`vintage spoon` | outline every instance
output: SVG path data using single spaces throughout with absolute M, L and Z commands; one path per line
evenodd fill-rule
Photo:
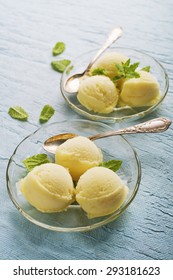
M 167 130 L 172 122 L 172 121 L 166 118 L 162 117 L 163 118 L 158 118 L 150 120 L 146 122 L 136 125 L 121 129 L 114 131 L 109 131 L 91 136 L 87 137 L 91 140 L 94 141 L 94 140 L 106 137 L 117 135 L 127 134 L 144 133 L 154 133 L 163 132 Z M 57 135 L 54 136 L 49 138 L 44 142 L 43 147 L 46 151 L 47 151 L 54 154 L 58 146 L 67 140 L 74 137 L 79 135 L 72 133 L 66 133 Z
M 89 72 L 91 68 L 94 63 L 107 48 L 120 37 L 122 36 L 123 31 L 121 27 L 116 27 L 118 28 L 114 28 L 108 36 L 108 37 L 103 45 L 93 58 L 89 64 L 84 72 L 76 74 L 68 78 L 66 82 L 65 83 L 64 87 L 67 92 L 71 93 L 75 93 L 78 91 L 79 85 L 79 81 L 81 77 L 82 77 Z

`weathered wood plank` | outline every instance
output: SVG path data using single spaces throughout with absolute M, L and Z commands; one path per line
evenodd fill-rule
M 172 15 L 173 5 L 171 0 L 160 1 L 136 0 L 132 1 L 90 0 L 85 1 L 31 0 L 24 1 L 20 0 L 0 0 L 0 134 L 1 138 L 0 157 L 1 166 L 0 171 L 0 186 L 1 190 L 0 207 L 1 216 L 0 223 L 0 259 L 172 259 L 173 255 L 172 243 L 173 237 L 173 227 L 172 223 L 173 213 L 172 204 L 173 194 L 172 190 L 173 184 L 172 174 L 173 166 L 173 131 L 172 126 L 165 134 L 131 136 L 127 137 L 137 150 L 142 164 L 142 180 L 139 192 L 134 201 L 124 214 L 117 220 L 104 227 L 86 233 L 70 234 L 59 234 L 36 227 L 23 218 L 14 207 L 9 198 L 6 189 L 5 171 L 8 160 L 17 144 L 26 136 L 40 126 L 38 120 L 39 114 L 43 106 L 48 103 L 52 105 L 57 110 L 51 121 L 80 117 L 65 104 L 59 89 L 60 74 L 53 71 L 50 66 L 50 62 L 54 59 L 51 54 L 51 49 L 56 41 L 64 41 L 67 47 L 61 58 L 73 59 L 80 54 L 99 47 L 112 27 L 120 24 L 124 29 L 124 36 L 117 42 L 118 46 L 125 46 L 135 48 L 146 52 L 162 62 L 168 73 L 170 80 L 170 86 L 168 96 L 159 109 L 146 118 L 165 116 L 173 119 L 173 89 L 173 58 L 172 33 L 173 20 Z M 8 108 L 14 105 L 23 106 L 30 114 L 29 121 L 25 123 L 11 119 L 8 115 Z

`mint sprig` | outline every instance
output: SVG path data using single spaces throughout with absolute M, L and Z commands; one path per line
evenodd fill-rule
M 115 172 L 119 170 L 122 164 L 122 161 L 120 160 L 108 160 L 110 161 L 100 163 L 99 167 L 100 166 L 105 167 L 110 169 Z
M 10 107 L 8 113 L 12 118 L 17 119 L 22 121 L 26 121 L 28 117 L 28 114 L 22 107 L 18 106 L 13 106 L 15 107 Z
M 140 63 L 141 62 L 135 62 L 137 63 L 130 64 L 130 59 L 128 59 L 124 64 L 122 61 L 122 64 L 115 64 L 115 68 L 116 67 L 118 71 L 118 75 L 115 76 L 112 80 L 115 82 L 120 79 L 123 78 L 139 78 L 140 76 L 138 72 L 136 72 L 136 70 L 138 67 Z
M 39 119 L 41 123 L 46 122 L 52 117 L 55 111 L 53 107 L 47 104 L 47 105 L 44 106 L 40 114 L 40 115 Z
M 49 163 L 51 161 L 47 158 L 49 157 L 45 154 L 36 154 L 38 155 L 34 155 L 25 159 L 22 161 L 26 168 L 29 173 L 34 167 L 35 167 L 45 163 Z

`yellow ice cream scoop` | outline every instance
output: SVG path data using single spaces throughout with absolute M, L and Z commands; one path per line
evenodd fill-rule
M 78 136 L 68 140 L 59 146 L 57 148 L 55 155 L 55 162 L 67 168 L 72 176 L 73 180 L 77 181 L 82 174 L 90 168 L 97 166 L 102 162 L 103 158 L 103 156 L 101 150 L 90 140 L 86 137 L 82 136 Z
M 116 66 L 116 64 L 122 65 L 121 64 L 126 62 L 129 58 L 123 54 L 116 52 L 108 52 L 104 54 L 93 64 L 93 65 L 90 71 L 91 74 L 96 68 L 104 69 L 106 71 L 106 75 L 111 79 L 118 75 L 119 75 L 118 70 Z
M 86 212 L 89 218 L 93 218 L 107 215 L 112 213 L 118 209 L 123 203 L 128 193 L 128 188 L 116 173 L 109 169 L 104 167 L 93 167 L 84 173 L 80 178 L 77 184 L 76 189 L 76 200 L 80 205 L 82 209 Z
M 118 101 L 119 95 L 118 89 L 116 88 L 114 84 L 108 77 L 101 75 L 97 75 L 89 77 L 88 77 L 80 81 L 79 88 L 77 98 L 81 104 L 89 110 L 91 110 L 97 113 L 104 113 L 106 114 L 112 112 Z
M 156 79 L 153 75 L 145 71 L 140 71 L 138 72 L 140 76 L 139 78 L 133 78 L 125 80 L 122 86 L 122 90 L 120 94 L 120 98 L 119 105 L 128 105 L 132 107 L 151 106 L 155 104 L 160 98 L 160 88 L 159 84 Z
M 68 171 L 64 167 L 57 164 L 51 163 L 47 163 L 36 167 L 30 172 L 29 172 L 27 176 L 20 181 L 20 189 L 23 194 L 30 204 L 42 212 L 59 212 L 65 210 L 69 204 L 71 204 L 74 200 L 74 188 L 72 179 Z

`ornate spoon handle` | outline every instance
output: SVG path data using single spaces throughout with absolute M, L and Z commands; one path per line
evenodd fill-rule
M 100 138 L 107 137 L 115 135 L 127 134 L 144 133 L 155 133 L 162 132 L 168 129 L 168 128 L 172 122 L 168 119 L 163 117 L 162 118 L 158 118 L 150 120 L 146 122 L 136 125 L 132 126 L 122 129 L 114 131 L 110 131 L 92 136 L 89 137 L 90 140 L 95 140 Z

